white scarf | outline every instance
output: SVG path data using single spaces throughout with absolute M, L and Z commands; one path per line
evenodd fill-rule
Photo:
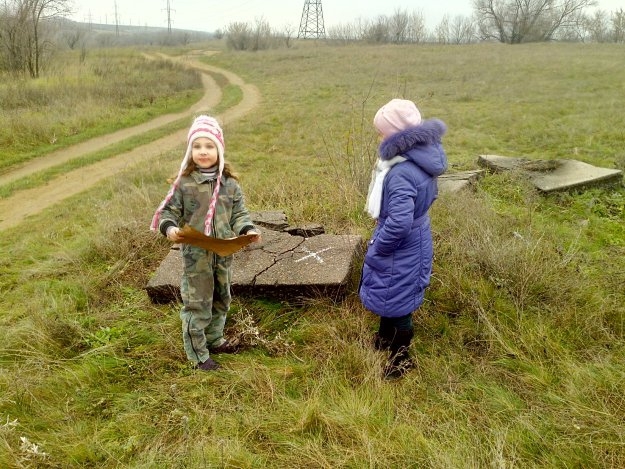
M 382 160 L 378 159 L 378 161 L 372 172 L 372 177 L 369 187 L 365 210 L 372 218 L 377 219 L 379 216 L 381 205 L 384 179 L 391 167 L 398 163 L 405 161 L 407 159 L 402 156 L 396 156 L 389 160 Z

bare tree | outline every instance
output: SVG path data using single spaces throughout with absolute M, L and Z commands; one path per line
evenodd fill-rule
M 226 44 L 229 49 L 240 50 L 246 50 L 249 46 L 250 38 L 252 34 L 251 28 L 247 23 L 241 22 L 233 22 L 227 26 L 225 35 L 226 39 Z
M 339 24 L 331 26 L 327 29 L 327 37 L 332 40 L 338 42 L 346 43 L 356 41 L 359 37 L 357 33 L 356 27 L 351 24 Z
M 277 38 L 267 21 L 262 18 L 257 18 L 254 26 L 241 22 L 236 22 L 232 23 L 227 26 L 225 35 L 226 41 L 226 45 L 229 49 L 240 50 L 246 50 L 255 51 L 269 49 L 277 44 Z
M 39 77 L 44 55 L 51 46 L 51 42 L 46 39 L 45 30 L 45 23 L 54 18 L 62 17 L 70 12 L 69 0 L 14 0 L 4 2 L 2 13 L 2 22 L 0 26 L 0 42 L 5 56 L 9 57 L 8 63 L 9 69 L 15 72 L 28 72 L 33 79 Z
M 427 33 L 425 18 L 422 12 L 418 11 L 414 11 L 409 17 L 408 36 L 409 41 L 415 43 L 420 43 L 424 41 L 426 37 Z
M 436 42 L 443 44 L 448 44 L 451 40 L 451 33 L 450 18 L 448 14 L 445 14 L 439 23 L 435 28 L 434 33 L 436 38 Z
M 273 45 L 274 41 L 274 37 L 272 29 L 269 23 L 262 17 L 255 19 L 255 26 L 253 32 L 253 40 L 251 46 L 252 51 L 264 50 L 268 49 Z
M 479 32 L 483 39 L 495 39 L 503 43 L 515 44 L 527 42 L 549 41 L 555 38 L 557 34 L 563 30 L 577 25 L 581 20 L 583 11 L 587 8 L 596 5 L 596 0 L 472 0 L 478 22 Z
M 295 35 L 296 30 L 294 26 L 288 24 L 283 26 L 282 31 L 281 37 L 284 42 L 285 46 L 288 48 L 290 48 L 292 44 L 292 40 Z
M 363 33 L 363 39 L 371 43 L 389 43 L 391 40 L 391 29 L 389 25 L 389 19 L 384 15 L 380 15 L 373 21 L 367 24 Z
M 611 19 L 612 31 L 613 41 L 619 43 L 625 42 L 625 11 L 621 8 L 612 14 Z
M 473 42 L 476 36 L 475 26 L 471 18 L 461 15 L 456 15 L 453 19 L 450 25 L 450 42 L 454 44 L 467 44 Z
M 18 8 L 18 5 L 13 5 L 5 2 L 0 11 L 0 43 L 1 49 L 2 67 L 7 70 L 16 73 L 25 73 L 27 70 L 27 59 L 28 55 L 26 51 L 27 45 L 25 38 L 25 33 L 29 16 L 24 8 Z
M 69 4 L 69 0 L 23 0 L 28 4 L 31 17 L 30 28 L 32 35 L 32 41 L 29 41 L 30 45 L 30 53 L 29 70 L 31 78 L 36 78 L 39 76 L 42 56 L 46 48 L 52 44 L 44 38 L 42 34 L 42 21 L 60 17 L 67 15 L 71 12 Z
M 68 47 L 72 50 L 76 48 L 84 39 L 85 35 L 85 31 L 83 29 L 76 27 L 75 29 L 69 30 L 62 33 L 62 37 Z
M 389 33 L 392 43 L 399 44 L 407 42 L 409 31 L 409 16 L 407 12 L 399 9 L 396 9 L 393 15 L 389 18 L 388 23 Z

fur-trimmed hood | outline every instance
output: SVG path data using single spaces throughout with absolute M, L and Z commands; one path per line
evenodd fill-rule
M 389 160 L 398 155 L 402 155 L 419 166 L 429 174 L 437 176 L 443 173 L 447 167 L 445 158 L 441 143 L 441 138 L 446 133 L 447 128 L 444 122 L 438 119 L 430 119 L 422 122 L 420 125 L 407 128 L 390 136 L 381 143 L 379 149 L 379 156 L 381 160 Z

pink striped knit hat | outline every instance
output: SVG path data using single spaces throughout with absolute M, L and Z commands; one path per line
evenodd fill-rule
M 194 140 L 201 137 L 206 137 L 213 141 L 217 147 L 218 151 L 218 175 L 205 220 L 204 234 L 210 235 L 212 221 L 219 192 L 224 165 L 224 161 L 225 147 L 224 143 L 223 132 L 219 124 L 215 118 L 205 115 L 201 115 L 196 117 L 188 132 L 187 141 L 187 148 L 177 176 L 170 189 L 166 197 L 161 203 L 155 213 L 152 220 L 151 227 L 151 231 L 157 231 L 161 214 L 164 207 L 170 200 L 179 185 L 182 174 L 192 160 L 192 145 Z

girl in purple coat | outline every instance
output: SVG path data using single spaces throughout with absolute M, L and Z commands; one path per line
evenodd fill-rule
M 379 149 L 379 158 L 373 172 L 367 200 L 366 211 L 378 222 L 369 242 L 364 262 L 359 292 L 360 299 L 366 308 L 380 317 L 379 328 L 374 338 L 374 346 L 379 350 L 388 350 L 390 354 L 384 369 L 384 375 L 388 378 L 400 378 L 413 364 L 408 351 L 413 335 L 412 313 L 423 303 L 425 289 L 429 285 L 433 256 L 432 238 L 428 210 L 437 197 L 437 177 L 447 170 L 447 157 L 440 141 L 447 128 L 439 119 L 423 120 L 415 104 L 410 100 L 394 99 L 379 109 L 374 118 L 374 124 L 382 140 Z

